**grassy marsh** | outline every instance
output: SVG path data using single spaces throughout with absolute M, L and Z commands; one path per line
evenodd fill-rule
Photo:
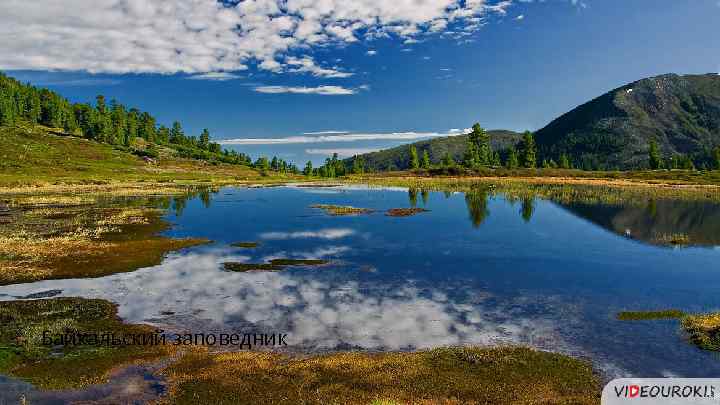
M 720 313 L 709 313 L 711 314 L 690 315 L 682 319 L 682 327 L 689 335 L 690 341 L 701 349 L 715 351 L 720 351 Z
M 147 197 L 121 197 L 98 194 L 66 195 L 7 195 L 9 210 L 2 218 L 10 218 L 0 222 L 0 285 L 50 279 L 105 276 L 110 274 L 129 271 L 158 264 L 167 252 L 209 242 L 203 239 L 174 239 L 157 235 L 170 226 L 161 219 L 170 200 Z
M 260 403 L 323 403 L 364 404 L 375 403 L 520 404 L 553 403 L 593 404 L 599 402 L 600 385 L 589 364 L 566 356 L 519 347 L 502 347 L 498 348 L 446 348 L 417 352 L 371 354 L 355 352 L 293 357 L 272 353 L 243 352 L 214 354 L 203 350 L 192 351 L 163 372 L 169 383 L 169 396 L 165 402 L 177 404 L 197 403 L 198 397 L 209 403 L 255 404 Z
M 518 200 L 537 197 L 563 203 L 612 204 L 647 204 L 647 200 L 676 200 L 720 202 L 720 186 L 714 185 L 649 183 L 624 180 L 556 178 L 531 177 L 527 178 L 517 177 L 448 177 L 437 178 L 405 176 L 401 177 L 354 176 L 347 178 L 348 182 L 359 183 L 382 187 L 389 186 L 406 187 L 419 190 L 454 192 L 467 192 L 483 188 L 494 194 L 503 194 L 509 198 Z
M 49 331 L 53 334 L 73 332 L 82 333 L 112 333 L 118 336 L 153 333 L 154 329 L 148 326 L 124 324 L 116 315 L 117 307 L 108 301 L 77 298 L 58 298 L 56 299 L 0 302 L 0 372 L 25 379 L 44 389 L 57 389 L 80 388 L 105 382 L 108 375 L 118 366 L 156 359 L 170 354 L 171 345 L 143 346 L 122 346 L 76 345 L 50 346 L 41 344 L 43 331 Z

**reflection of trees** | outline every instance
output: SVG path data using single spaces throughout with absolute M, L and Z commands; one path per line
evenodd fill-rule
M 187 197 L 188 196 L 185 195 L 181 196 L 177 196 L 173 197 L 172 206 L 173 211 L 174 211 L 176 216 L 181 216 L 187 204 Z
M 468 210 L 470 220 L 475 228 L 479 228 L 480 226 L 489 215 L 488 204 L 488 189 L 476 189 L 465 193 L 465 199 Z
M 409 200 L 411 207 L 415 208 L 417 206 L 418 188 L 414 188 L 410 187 L 408 191 Z
M 452 196 L 452 192 L 450 191 L 444 191 L 443 193 L 446 199 L 448 199 Z
M 535 199 L 532 197 L 528 197 L 523 199 L 521 208 L 520 212 L 521 216 L 525 222 L 529 222 L 534 214 L 535 206 Z
M 199 197 L 204 207 L 208 209 L 211 205 L 211 193 L 216 193 L 219 191 L 209 188 L 202 188 L 189 190 L 184 194 L 173 196 L 171 206 L 176 216 L 181 216 L 187 205 L 187 201 Z
M 211 204 L 210 190 L 206 189 L 199 192 L 199 196 L 205 208 L 209 208 Z
M 655 201 L 651 199 L 648 203 L 648 205 L 647 209 L 648 213 L 651 218 L 655 218 L 657 215 L 657 205 Z
M 428 190 L 424 189 L 422 190 L 421 191 L 421 195 L 424 207 L 428 205 L 429 194 Z

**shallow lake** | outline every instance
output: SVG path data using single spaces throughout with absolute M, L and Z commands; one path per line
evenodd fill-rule
M 694 313 L 720 310 L 720 204 L 671 201 L 649 202 L 644 206 L 572 204 L 536 199 L 513 201 L 481 191 L 467 194 L 353 186 L 332 187 L 290 187 L 228 188 L 192 199 L 176 199 L 166 218 L 175 225 L 165 234 L 175 237 L 206 237 L 215 243 L 169 254 L 161 265 L 96 279 L 55 280 L 0 287 L 0 300 L 49 296 L 74 296 L 106 299 L 119 304 L 119 314 L 125 321 L 150 323 L 173 332 L 288 333 L 289 351 L 361 350 L 408 350 L 451 345 L 523 344 L 590 358 L 606 376 L 668 376 L 707 377 L 720 375 L 719 355 L 697 349 L 686 341 L 677 321 L 616 321 L 618 311 L 678 309 Z M 276 258 L 329 260 L 327 265 L 312 267 L 293 266 L 278 272 L 228 272 L 222 267 L 224 262 L 263 263 Z M 375 209 L 373 213 L 354 216 L 331 216 L 310 205 L 333 204 Z M 429 210 L 410 217 L 386 217 L 385 210 L 415 206 Z M 685 235 L 692 246 L 672 247 L 669 241 L 675 233 Z M 260 242 L 256 249 L 230 246 L 240 242 Z

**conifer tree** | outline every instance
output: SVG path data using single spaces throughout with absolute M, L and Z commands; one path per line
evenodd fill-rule
M 412 144 L 409 149 L 410 155 L 410 167 L 412 170 L 416 170 L 420 167 L 420 163 L 416 147 Z
M 662 161 L 658 147 L 658 146 L 655 140 L 651 139 L 649 143 L 649 149 L 648 153 L 650 170 L 657 170 L 662 168 Z
M 522 163 L 525 168 L 535 168 L 537 165 L 536 150 L 536 146 L 535 141 L 533 135 L 530 131 L 525 131 L 523 135 Z
M 431 166 L 429 154 L 427 150 L 424 150 L 423 153 L 422 157 L 421 166 L 424 169 L 430 169 L 430 165 Z

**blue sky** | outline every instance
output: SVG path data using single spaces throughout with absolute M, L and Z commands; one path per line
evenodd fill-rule
M 486 129 L 536 130 L 564 112 L 608 90 L 634 80 L 663 73 L 706 73 L 720 70 L 720 42 L 718 38 L 719 0 L 436 0 L 428 2 L 417 0 L 323 0 L 249 0 L 221 5 L 212 0 L 196 3 L 186 0 L 146 2 L 138 0 L 48 0 L 36 2 L 8 1 L 0 22 L 0 69 L 19 79 L 59 91 L 74 101 L 92 101 L 98 93 L 153 113 L 165 125 L 179 119 L 188 133 L 198 133 L 207 126 L 216 140 L 237 140 L 230 147 L 256 156 L 276 154 L 301 164 L 309 159 L 317 163 L 333 151 L 349 154 L 397 145 L 470 127 L 477 120 Z

